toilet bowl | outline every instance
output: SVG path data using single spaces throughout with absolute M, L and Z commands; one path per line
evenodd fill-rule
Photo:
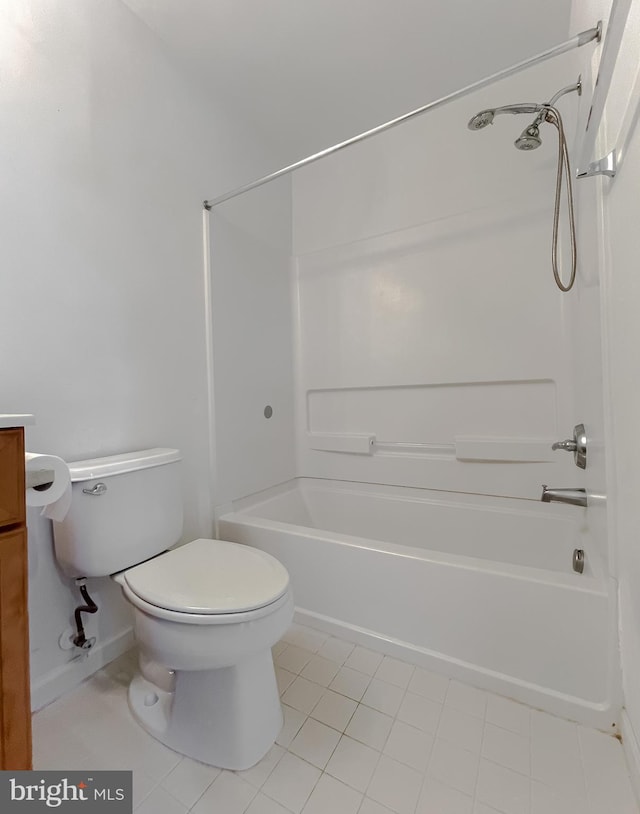
M 240 544 L 201 538 L 169 550 L 178 540 L 183 526 L 177 450 L 154 449 L 71 464 L 72 494 L 71 510 L 64 520 L 53 525 L 56 556 L 67 574 L 76 577 L 112 576 L 133 608 L 135 637 L 138 645 L 140 670 L 129 686 L 129 705 L 134 718 L 148 732 L 169 747 L 199 761 L 227 769 L 246 769 L 258 762 L 273 744 L 283 722 L 271 650 L 292 622 L 294 606 L 288 572 L 276 559 L 260 550 Z
M 157 739 L 181 753 L 205 763 L 228 769 L 245 769 L 255 764 L 270 748 L 282 727 L 282 715 L 270 648 L 281 638 L 293 619 L 293 599 L 286 570 L 278 561 L 261 551 L 226 541 L 199 539 L 114 576 L 134 610 L 134 632 L 140 651 L 141 674 L 134 679 L 129 688 L 129 706 L 138 723 Z

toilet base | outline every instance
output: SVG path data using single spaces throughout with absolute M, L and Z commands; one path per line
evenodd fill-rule
M 134 717 L 147 732 L 173 750 L 204 763 L 221 768 L 236 770 L 246 769 L 256 764 L 272 746 L 282 726 L 283 720 L 271 651 L 267 649 L 247 657 L 234 666 L 202 671 L 175 671 L 175 691 L 168 693 L 138 674 L 129 686 L 129 704 Z

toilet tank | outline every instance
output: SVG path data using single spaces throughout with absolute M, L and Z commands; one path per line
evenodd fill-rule
M 71 507 L 63 521 L 53 523 L 55 552 L 59 563 L 67 574 L 74 577 L 92 577 L 105 576 L 142 562 L 176 544 L 181 537 L 183 524 L 180 453 L 177 449 L 156 448 L 69 463 L 72 485 Z

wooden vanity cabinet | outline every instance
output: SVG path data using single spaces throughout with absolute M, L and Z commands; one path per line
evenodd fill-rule
M 31 728 L 28 611 L 28 562 L 25 493 L 24 431 L 22 427 L 0 429 L 0 770 L 20 770 L 31 769 Z

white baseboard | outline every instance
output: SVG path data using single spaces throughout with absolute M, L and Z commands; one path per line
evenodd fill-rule
M 133 629 L 129 627 L 111 638 L 98 644 L 86 655 L 80 655 L 75 659 L 51 671 L 31 684 L 31 707 L 34 712 L 49 704 L 58 698 L 72 690 L 86 679 L 132 647 L 134 642 Z
M 625 756 L 629 770 L 631 781 L 637 801 L 640 803 L 640 747 L 626 710 L 623 708 L 621 715 L 620 729 L 622 737 L 622 743 Z

